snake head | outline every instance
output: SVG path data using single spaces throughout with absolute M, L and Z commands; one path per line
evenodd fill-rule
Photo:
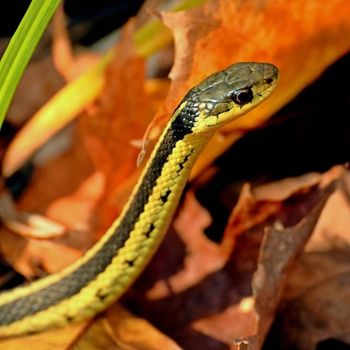
M 245 63 L 236 63 L 219 72 L 212 74 L 194 88 L 190 90 L 184 99 L 185 104 L 183 112 L 187 112 L 194 116 L 192 132 L 201 132 L 211 128 L 220 126 L 244 114 L 262 102 L 270 95 L 277 85 L 278 75 L 278 70 L 274 65 L 267 63 L 258 63 L 249 62 Z

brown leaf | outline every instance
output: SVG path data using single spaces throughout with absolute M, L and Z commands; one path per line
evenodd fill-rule
M 179 350 L 180 348 L 174 341 L 159 331 L 147 321 L 131 314 L 117 304 L 108 310 L 106 317 L 108 331 L 120 349 L 156 350 L 160 350 L 164 349 L 169 350 Z
M 314 349 L 320 341 L 328 339 L 342 339 L 342 337 L 350 332 L 349 318 L 350 278 L 350 266 L 344 273 L 336 274 L 323 278 L 323 280 L 312 288 L 306 290 L 303 294 L 289 302 L 284 309 L 282 314 L 278 319 L 278 325 L 280 329 L 279 336 L 288 344 L 289 348 L 295 348 L 303 350 L 309 350 Z M 350 255 L 348 254 L 348 260 Z
M 202 318 L 191 324 L 195 329 L 215 339 L 222 341 L 231 345 L 234 339 L 246 338 L 248 349 L 259 349 L 274 318 L 283 296 L 287 277 L 290 278 L 292 264 L 298 264 L 298 259 L 308 238 L 312 233 L 324 204 L 329 197 L 334 188 L 332 184 L 315 197 L 312 193 L 307 193 L 300 192 L 300 188 L 304 188 L 307 182 L 314 186 L 314 181 L 308 181 L 314 176 L 300 176 L 302 177 L 274 183 L 266 187 L 264 200 L 258 205 L 259 201 L 250 194 L 248 185 L 243 187 L 240 199 L 241 203 L 237 204 L 235 214 L 238 218 L 242 215 L 242 223 L 245 213 L 250 213 L 252 218 L 246 217 L 247 228 L 241 230 L 244 236 L 255 227 L 257 231 L 268 229 L 261 246 L 258 269 L 254 278 L 254 285 L 257 293 L 256 300 L 252 297 L 243 298 L 237 303 L 228 307 L 216 314 Z M 269 228 L 269 218 L 272 214 L 278 217 L 285 209 L 283 203 L 277 203 L 273 210 L 265 216 L 260 214 L 259 208 L 268 207 L 269 188 L 273 198 L 278 188 L 280 184 L 283 193 L 289 193 L 284 199 L 286 202 L 291 195 L 305 196 L 305 201 L 309 196 L 316 207 L 310 212 L 304 213 L 302 199 L 299 205 L 302 209 L 299 215 L 299 223 L 295 226 L 284 229 L 278 227 L 278 223 L 275 228 Z M 244 260 L 245 256 L 241 254 L 233 260 L 236 265 L 243 265 L 249 262 Z M 239 245 L 233 251 L 233 256 L 237 256 Z M 241 282 L 238 282 L 237 287 L 242 289 Z M 240 269 L 236 266 L 231 273 Z M 224 269 L 229 272 L 229 264 Z M 258 337 L 248 337 L 257 333 Z M 239 278 L 233 274 L 231 279 Z M 259 314 L 257 319 L 254 309 Z M 304 217 L 300 222 L 300 216 Z M 274 198 L 271 204 L 275 203 Z M 232 294 L 234 289 L 230 289 Z
M 306 190 L 307 191 L 312 187 L 319 184 L 322 178 L 321 174 L 317 173 L 309 173 L 296 177 L 286 178 L 279 181 L 273 182 L 252 188 L 252 192 L 254 196 L 257 200 L 282 201 L 289 197 L 298 193 L 301 193 Z
M 349 341 L 343 335 L 349 333 L 348 316 L 350 312 L 348 305 L 349 293 L 349 238 L 347 234 L 350 215 L 349 189 L 348 184 L 349 172 L 338 167 L 333 169 L 323 176 L 323 181 L 327 182 L 337 176 L 339 185 L 326 204 L 313 234 L 306 247 L 305 252 L 297 264 L 293 266 L 287 282 L 283 296 L 285 307 L 281 310 L 274 327 L 273 334 L 280 344 L 285 344 L 291 348 L 306 349 L 314 349 L 320 341 L 328 339 L 342 339 L 347 342 Z
M 331 185 L 322 193 L 317 205 L 302 221 L 295 226 L 286 228 L 276 226 L 267 231 L 261 246 L 257 270 L 254 275 L 253 282 L 254 292 L 256 300 L 256 309 L 258 316 L 257 349 L 260 348 L 272 322 L 278 306 L 281 300 L 284 287 L 292 265 L 300 254 L 318 222 L 319 217 L 328 198 L 334 190 L 334 186 Z
M 252 192 L 249 184 L 245 184 L 242 188 L 238 201 L 231 214 L 224 232 L 223 245 L 226 251 L 227 257 L 231 252 L 235 241 L 235 237 L 241 233 L 250 229 L 258 224 L 263 222 L 278 211 L 281 207 L 281 203 L 273 200 L 264 200 L 260 199 L 254 195 L 254 191 Z

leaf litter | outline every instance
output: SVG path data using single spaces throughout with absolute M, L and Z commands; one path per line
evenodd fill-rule
M 50 332 L 20 340 L 62 349 L 88 347 L 151 349 L 162 348 L 220 349 L 239 348 L 261 349 L 272 323 L 273 342 L 279 338 L 301 348 L 310 349 L 322 339 L 348 334 L 346 319 L 347 279 L 347 240 L 346 235 L 349 200 L 348 190 L 349 176 L 347 168 L 337 167 L 324 174 L 312 173 L 259 186 L 243 185 L 238 203 L 232 210 L 221 243 L 214 243 L 206 237 L 205 231 L 212 221 L 211 214 L 197 201 L 194 189 L 188 190 L 162 246 L 142 276 L 120 302 L 139 317 L 132 316 L 117 305 L 91 323 L 53 331 L 56 337 L 71 330 L 72 337 L 59 344 L 51 343 Z M 80 118 L 73 146 L 66 153 L 38 169 L 30 187 L 18 203 L 20 208 L 41 213 L 67 227 L 66 236 L 44 241 L 16 236 L 6 230 L 1 229 L 1 252 L 16 268 L 29 278 L 58 270 L 75 259 L 95 241 L 120 211 L 139 173 L 136 162 L 140 150 L 137 146 L 163 99 L 146 89 L 144 61 L 135 55 L 131 42 L 132 24 L 128 26 L 107 71 L 104 91 L 99 100 Z M 261 60 L 273 62 L 281 69 L 281 80 L 279 89 L 269 102 L 219 133 L 204 154 L 192 176 L 200 176 L 204 168 L 234 141 L 250 129 L 258 126 L 314 79 L 330 64 L 349 49 L 348 37 L 350 25 L 346 10 L 338 10 L 349 5 L 345 1 L 335 0 L 321 6 L 316 2 L 297 1 L 287 6 L 280 1 L 250 2 L 213 1 L 190 11 L 162 14 L 162 18 L 174 33 L 176 51 L 170 91 L 153 124 L 153 135 L 158 134 L 182 94 L 206 75 L 236 61 Z M 15 339 L 4 342 L 8 348 L 20 346 Z M 164 97 L 168 86 L 156 90 Z M 151 334 L 151 341 L 146 345 L 146 339 Z M 153 137 L 148 148 L 152 149 Z

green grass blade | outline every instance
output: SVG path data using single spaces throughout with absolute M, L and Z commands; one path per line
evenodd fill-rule
M 21 22 L 15 33 L 11 39 L 9 44 L 0 62 L 0 128 L 2 124 L 11 101 L 22 74 L 30 59 L 48 23 L 59 4 L 61 0 L 32 0 L 32 1 Z

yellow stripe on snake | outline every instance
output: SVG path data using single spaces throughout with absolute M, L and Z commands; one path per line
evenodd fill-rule
M 237 63 L 208 77 L 201 83 L 190 90 L 174 112 L 163 132 L 129 200 L 120 215 L 101 239 L 77 261 L 60 272 L 29 284 L 0 294 L 0 333 L 2 337 L 35 333 L 47 329 L 64 325 L 92 317 L 106 308 L 124 293 L 145 267 L 159 245 L 169 225 L 194 162 L 210 138 L 219 127 L 241 116 L 266 99 L 276 87 L 279 72 L 275 66 L 265 63 Z

